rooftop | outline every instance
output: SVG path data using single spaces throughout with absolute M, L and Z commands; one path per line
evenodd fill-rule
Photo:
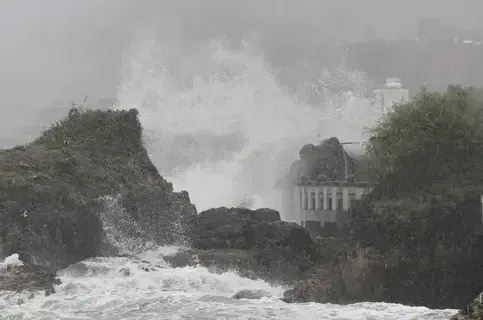
M 298 180 L 294 181 L 294 185 L 303 186 L 326 186 L 330 187 L 337 186 L 341 186 L 365 188 L 370 187 L 375 187 L 375 183 L 366 182 L 362 181 L 327 181 L 321 180 L 317 181 L 311 180 L 305 180 L 301 179 L 303 180 Z

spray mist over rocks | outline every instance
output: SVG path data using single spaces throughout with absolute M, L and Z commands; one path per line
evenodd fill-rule
M 155 38 L 149 38 L 139 45 L 133 46 L 126 56 L 123 81 L 119 88 L 119 109 L 138 108 L 146 137 L 146 145 L 159 172 L 174 185 L 175 189 L 188 191 L 192 201 L 200 211 L 211 207 L 248 205 L 254 208 L 269 207 L 279 210 L 284 218 L 284 211 L 281 207 L 281 194 L 273 189 L 274 182 L 287 172 L 289 166 L 297 158 L 300 147 L 306 143 L 319 143 L 323 139 L 334 136 L 342 140 L 361 141 L 365 127 L 373 124 L 380 116 L 379 109 L 349 90 L 331 95 L 324 79 L 352 82 L 361 78 L 359 71 L 339 70 L 337 77 L 329 77 L 326 70 L 322 70 L 320 80 L 312 85 L 306 83 L 300 86 L 300 91 L 322 85 L 323 90 L 315 91 L 330 97 L 315 105 L 304 102 L 304 92 L 291 93 L 279 85 L 276 73 L 264 59 L 263 54 L 254 54 L 249 45 L 244 41 L 238 50 L 228 49 L 219 41 L 212 40 L 200 46 L 199 50 L 180 56 L 179 48 L 171 48 Z M 351 88 L 342 84 L 339 88 Z

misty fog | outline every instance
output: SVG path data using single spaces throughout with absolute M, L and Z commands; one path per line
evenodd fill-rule
M 181 177 L 169 177 L 176 185 L 188 188 L 195 201 L 204 198 L 205 187 L 199 181 L 214 178 L 229 205 L 240 201 L 251 192 L 268 188 L 295 157 L 300 146 L 309 141 L 335 135 L 346 139 L 359 138 L 361 129 L 375 118 L 368 104 L 360 104 L 349 96 L 356 91 L 365 91 L 390 76 L 408 78 L 410 91 L 429 79 L 438 87 L 450 82 L 483 82 L 482 76 L 473 69 L 467 52 L 459 55 L 460 63 L 447 74 L 442 74 L 440 65 L 426 67 L 426 63 L 446 51 L 433 44 L 424 44 L 430 49 L 415 49 L 420 19 L 438 18 L 444 28 L 463 30 L 483 30 L 478 14 L 483 7 L 480 1 L 466 0 L 463 5 L 450 1 L 328 0 L 278 1 L 192 0 L 153 1 L 101 0 L 76 1 L 64 0 L 0 0 L 0 97 L 2 101 L 0 123 L 0 148 L 26 142 L 40 132 L 43 126 L 63 115 L 66 109 L 44 108 L 52 105 L 65 106 L 70 100 L 80 102 L 87 96 L 89 102 L 117 96 L 121 101 L 121 108 L 140 107 L 143 126 L 157 140 L 151 147 L 157 167 L 169 175 L 174 174 L 178 161 L 176 157 L 183 157 L 182 166 L 194 165 L 203 161 L 226 162 L 221 166 L 192 170 Z M 216 72 L 219 78 L 221 70 L 236 77 L 218 87 L 217 99 L 199 91 L 183 92 L 179 87 L 197 73 Z M 388 41 L 413 41 L 408 45 L 403 42 L 387 49 L 381 39 Z M 225 194 L 227 187 L 241 180 L 236 194 Z M 199 114 L 182 111 L 196 100 Z M 322 100 L 314 99 L 311 90 L 326 90 Z M 176 153 L 165 152 L 178 140 L 183 141 Z M 324 113 L 308 105 L 325 103 Z M 474 51 L 471 58 L 476 60 L 480 51 Z M 243 51 L 247 42 L 251 45 L 248 53 Z M 212 205 L 210 198 L 205 200 L 206 206 Z M 219 139 L 220 144 L 207 143 Z M 272 168 L 276 161 L 281 168 Z
M 461 2 L 432 0 L 422 1 L 371 0 L 357 1 L 313 0 L 293 1 L 285 0 L 249 1 L 222 0 L 160 1 L 94 0 L 82 1 L 60 0 L 0 0 L 0 95 L 2 99 L 2 128 L 5 120 L 10 123 L 19 118 L 12 110 L 18 107 L 33 108 L 60 99 L 79 99 L 85 95 L 100 97 L 113 95 L 119 82 L 122 51 L 128 47 L 133 36 L 140 28 L 158 29 L 160 35 L 167 32 L 174 34 L 185 45 L 214 36 L 242 36 L 253 31 L 259 31 L 266 44 L 267 55 L 277 59 L 277 54 L 284 54 L 282 50 L 294 50 L 294 46 L 302 47 L 307 52 L 322 42 L 343 42 L 381 38 L 415 38 L 419 18 L 438 17 L 446 24 L 464 28 L 481 27 L 478 15 L 483 6 L 479 0 L 468 0 Z M 270 53 L 270 46 L 283 49 Z

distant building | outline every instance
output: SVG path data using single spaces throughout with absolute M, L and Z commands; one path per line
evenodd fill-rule
M 293 203 L 296 214 L 298 218 L 296 222 L 305 227 L 312 233 L 320 233 L 324 230 L 336 230 L 348 223 L 351 219 L 349 209 L 352 201 L 361 199 L 366 194 L 372 191 L 373 185 L 366 182 L 332 181 L 311 181 L 302 179 L 294 182 L 293 189 Z
M 401 80 L 398 78 L 387 78 L 384 87 L 375 89 L 373 92 L 375 96 L 375 101 L 381 105 L 383 113 L 386 113 L 392 110 L 394 104 L 405 103 L 409 101 L 409 90 L 402 87 Z

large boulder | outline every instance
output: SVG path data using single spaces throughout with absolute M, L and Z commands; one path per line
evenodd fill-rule
M 271 297 L 271 293 L 261 290 L 241 290 L 231 297 L 234 299 L 260 299 L 266 297 Z
M 384 291 L 379 280 L 381 274 L 385 275 L 385 267 L 383 261 L 379 260 L 377 254 L 371 250 L 361 248 L 357 249 L 337 240 L 331 242 L 335 245 L 339 244 L 341 247 L 335 250 L 330 250 L 326 257 L 322 257 L 316 265 L 313 271 L 307 278 L 300 281 L 291 289 L 285 291 L 283 300 L 287 302 L 312 302 L 345 304 L 366 301 L 387 301 L 391 298 L 384 296 Z M 328 243 L 326 243 L 319 250 L 323 250 Z
M 10 266 L 5 269 L 0 269 L 0 291 L 17 291 L 15 292 L 28 291 L 34 292 L 39 291 L 44 291 L 46 295 L 54 292 L 54 285 L 60 284 L 60 281 L 57 277 L 55 270 L 45 266 L 35 265 L 30 265 L 26 266 Z
M 340 142 L 337 138 L 333 137 L 322 141 L 319 145 L 306 144 L 300 149 L 299 154 L 300 158 L 291 165 L 288 175 L 277 183 L 279 187 L 284 184 L 291 185 L 293 181 L 304 177 L 310 180 L 328 180 L 332 181 L 345 179 L 345 162 L 347 159 L 348 178 L 352 177 L 354 173 L 354 161 L 344 149 Z
M 319 255 L 314 242 L 307 230 L 297 224 L 280 221 L 279 213 L 275 210 L 265 209 L 252 210 L 244 208 L 228 208 L 222 207 L 201 212 L 197 218 L 192 233 L 193 248 L 167 258 L 170 263 L 175 267 L 200 264 L 216 271 L 236 270 L 242 275 L 252 278 L 261 278 L 271 281 L 289 283 L 303 279 Z
M 152 163 L 143 145 L 142 130 L 136 110 L 122 111 L 82 110 L 73 108 L 65 119 L 55 124 L 30 144 L 0 151 L 0 258 L 17 253 L 25 264 L 40 264 L 57 269 L 102 253 L 106 238 L 104 233 L 101 213 L 106 209 L 105 196 L 120 196 L 124 211 L 146 228 L 142 235 L 159 244 L 172 243 L 188 230 L 188 222 L 196 213 L 196 209 L 190 202 L 186 192 L 175 193 L 171 184 L 162 178 Z
M 261 224 L 271 222 L 281 221 L 279 213 L 275 210 L 265 209 L 252 210 L 244 208 L 231 208 L 219 207 L 200 212 L 196 221 L 196 226 L 192 236 L 193 238 L 192 242 L 194 247 L 200 249 L 249 249 L 253 248 L 255 244 L 254 239 L 254 228 Z

